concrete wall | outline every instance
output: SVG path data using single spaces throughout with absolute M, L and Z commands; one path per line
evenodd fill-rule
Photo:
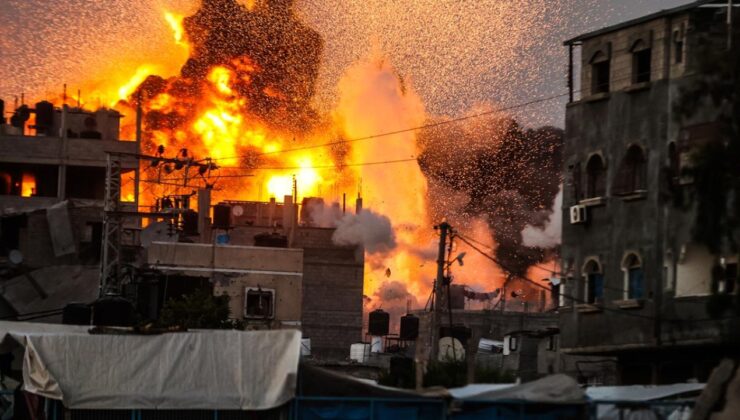
M 300 328 L 302 316 L 302 276 L 271 275 L 261 274 L 246 274 L 234 277 L 222 277 L 214 283 L 214 295 L 220 295 L 227 294 L 230 298 L 230 310 L 233 318 L 241 319 L 244 315 L 244 307 L 245 291 L 247 287 L 266 289 L 271 289 L 275 291 L 275 305 L 274 320 L 264 322 L 260 321 L 247 321 L 249 327 L 250 323 L 261 327 L 265 326 L 271 328 Z
M 205 269 L 216 268 L 220 270 L 230 270 L 236 272 L 243 270 L 259 272 L 296 273 L 301 273 L 303 269 L 303 252 L 299 249 L 272 248 L 184 243 L 172 243 L 154 242 L 149 248 L 147 254 L 147 262 L 151 265 L 157 267 L 173 267 L 192 268 L 194 273 L 198 269 Z

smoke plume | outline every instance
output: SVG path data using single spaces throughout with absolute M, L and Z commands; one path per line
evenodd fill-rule
M 339 245 L 362 245 L 367 253 L 371 254 L 380 253 L 386 253 L 392 250 L 396 247 L 396 240 L 394 231 L 389 218 L 364 208 L 359 214 L 346 214 L 337 224 L 336 230 L 332 237 L 333 242 Z
M 563 192 L 562 186 L 553 203 L 553 207 L 547 213 L 548 215 L 543 227 L 531 224 L 527 225 L 522 232 L 523 245 L 529 247 L 536 247 L 545 249 L 555 247 L 561 243 L 562 219 L 562 206 Z

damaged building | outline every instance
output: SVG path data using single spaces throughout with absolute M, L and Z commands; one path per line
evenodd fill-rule
M 18 106 L 6 120 L 5 103 L 0 99 L 0 275 L 3 279 L 3 316 L 10 316 L 58 310 L 71 301 L 87 301 L 98 296 L 100 254 L 104 219 L 103 205 L 108 151 L 131 154 L 121 162 L 125 193 L 123 206 L 135 211 L 137 205 L 133 182 L 138 170 L 138 142 L 119 139 L 119 123 L 121 116 L 117 111 L 103 109 L 92 112 L 69 106 L 57 107 L 43 100 L 32 107 L 25 105 Z M 55 313 L 43 321 L 59 318 L 59 311 Z
M 722 144 L 726 108 L 703 96 L 712 82 L 710 56 L 723 55 L 722 60 L 732 61 L 732 39 L 737 39 L 737 28 L 733 34 L 727 12 L 738 13 L 725 2 L 698 1 L 575 37 L 564 44 L 570 49 L 570 74 L 571 100 L 566 109 L 564 195 L 562 263 L 564 281 L 559 312 L 562 351 L 567 353 L 618 358 L 618 380 L 623 384 L 674 383 L 692 379 L 705 380 L 724 354 L 738 354 L 738 317 L 713 309 L 718 301 L 734 301 L 737 294 L 738 250 L 724 244 L 711 251 L 696 233 L 709 231 L 696 223 L 704 194 L 691 175 L 697 168 L 697 151 L 708 144 Z M 580 90 L 576 89 L 574 70 L 580 68 Z M 699 82 L 706 86 L 698 93 L 692 93 Z
M 321 199 L 304 198 L 299 204 L 290 196 L 267 202 L 226 201 L 211 205 L 211 190 L 205 187 L 190 195 L 159 197 L 151 209 L 138 206 L 140 158 L 138 141 L 124 141 L 118 138 L 120 114 L 109 109 L 92 112 L 66 106 L 60 108 L 43 101 L 33 107 L 21 106 L 0 127 L 0 222 L 3 287 L 3 317 L 40 314 L 42 321 L 61 321 L 62 308 L 69 303 L 80 302 L 84 306 L 96 300 L 102 291 L 115 290 L 133 302 L 137 319 L 156 320 L 168 300 L 204 290 L 216 296 L 229 295 L 230 317 L 250 329 L 298 328 L 309 341 L 316 358 L 346 358 L 350 345 L 362 339 L 363 282 L 364 250 L 361 245 L 337 245 L 333 239 L 335 228 L 319 226 L 312 221 L 310 207 L 323 204 Z M 122 225 L 120 241 L 115 241 L 113 265 L 100 264 L 111 244 L 104 244 L 105 224 L 113 212 Z M 120 185 L 113 196 L 120 195 L 115 212 L 106 211 L 106 177 L 110 165 L 120 166 Z M 346 212 L 335 206 L 329 209 L 341 218 Z M 115 279 L 114 288 L 109 289 L 111 279 Z

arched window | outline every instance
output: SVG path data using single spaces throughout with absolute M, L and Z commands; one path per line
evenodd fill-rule
M 587 175 L 586 190 L 586 198 L 591 198 L 602 197 L 606 195 L 606 166 L 600 154 L 594 154 L 588 160 L 586 168 Z
M 613 193 L 617 195 L 627 195 L 646 191 L 646 178 L 647 162 L 644 151 L 639 145 L 631 145 L 628 149 L 626 154 L 620 165 L 619 169 L 615 178 L 614 177 Z
M 644 272 L 641 258 L 635 253 L 630 253 L 625 256 L 622 265 L 622 269 L 624 272 L 624 279 L 625 299 L 642 299 L 645 295 Z
M 604 293 L 604 278 L 603 271 L 599 262 L 595 259 L 589 259 L 583 267 L 583 276 L 585 280 L 585 299 L 587 303 L 591 304 L 603 301 Z
M 637 40 L 632 46 L 631 50 L 632 54 L 632 65 L 633 69 L 632 78 L 633 83 L 645 83 L 651 81 L 651 62 L 652 58 L 650 46 L 642 40 Z
M 591 68 L 592 88 L 592 94 L 605 93 L 610 91 L 610 61 L 608 56 L 602 51 L 597 51 L 592 57 L 590 61 Z

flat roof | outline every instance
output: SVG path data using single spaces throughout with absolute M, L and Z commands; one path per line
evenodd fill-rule
M 727 6 L 727 1 L 711 0 L 700 0 L 687 4 L 668 9 L 661 10 L 657 12 L 623 22 L 586 33 L 565 41 L 563 45 L 570 45 L 605 34 L 643 23 L 656 19 L 681 13 L 708 4 L 713 4 Z

